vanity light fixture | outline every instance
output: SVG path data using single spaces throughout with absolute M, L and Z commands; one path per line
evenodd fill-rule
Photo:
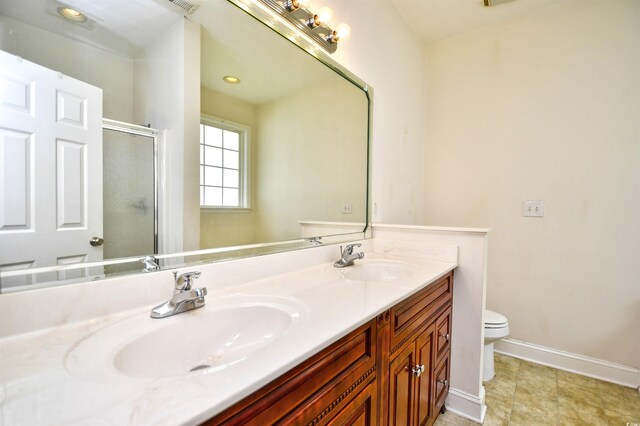
M 223 77 L 223 81 L 230 84 L 238 84 L 242 81 L 237 77 L 228 75 Z
M 332 12 L 330 8 L 326 7 L 321 7 L 315 13 L 308 9 L 309 0 L 255 0 L 279 15 L 329 53 L 336 52 L 338 41 L 348 39 L 350 32 L 350 27 L 346 24 L 340 24 L 335 29 L 331 28 Z
M 309 7 L 309 0 L 285 0 L 283 1 L 283 5 L 289 12 L 296 10 L 300 8 L 305 8 L 305 9 Z
M 87 21 L 87 17 L 80 12 L 72 8 L 63 6 L 57 8 L 57 12 L 64 18 L 76 22 L 83 23 Z

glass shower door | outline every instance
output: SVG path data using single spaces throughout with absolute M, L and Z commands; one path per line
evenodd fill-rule
M 103 153 L 104 167 L 103 171 L 104 247 L 104 258 L 109 259 L 153 254 L 157 253 L 156 137 L 155 130 L 142 128 L 130 130 L 125 126 L 109 126 L 105 125 L 103 131 Z M 110 265 L 107 272 L 117 272 L 118 265 Z

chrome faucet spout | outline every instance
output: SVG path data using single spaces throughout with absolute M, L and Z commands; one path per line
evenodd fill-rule
M 151 318 L 164 318 L 190 310 L 196 309 L 204 306 L 207 293 L 206 287 L 191 289 L 194 280 L 200 276 L 200 272 L 195 271 L 182 274 L 179 276 L 174 271 L 174 293 L 171 299 L 153 308 L 151 312 Z
M 355 260 L 364 258 L 364 252 L 353 253 L 354 247 L 360 247 L 362 244 L 348 244 L 343 251 L 342 246 L 340 247 L 341 253 L 341 258 L 334 263 L 334 267 L 341 268 L 353 265 Z

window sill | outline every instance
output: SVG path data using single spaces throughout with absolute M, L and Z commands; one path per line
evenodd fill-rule
M 251 208 L 237 207 L 201 207 L 199 212 L 206 214 L 218 214 L 239 213 L 250 213 L 253 211 Z

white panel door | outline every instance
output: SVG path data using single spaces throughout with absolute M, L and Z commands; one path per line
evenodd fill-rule
M 78 262 L 102 260 L 102 246 L 90 246 L 91 237 L 102 237 L 102 90 L 0 50 L 0 271 L 70 264 Z M 32 276 L 5 278 L 1 283 L 3 287 L 60 279 L 80 278 L 87 273 L 84 269 L 40 277 Z

